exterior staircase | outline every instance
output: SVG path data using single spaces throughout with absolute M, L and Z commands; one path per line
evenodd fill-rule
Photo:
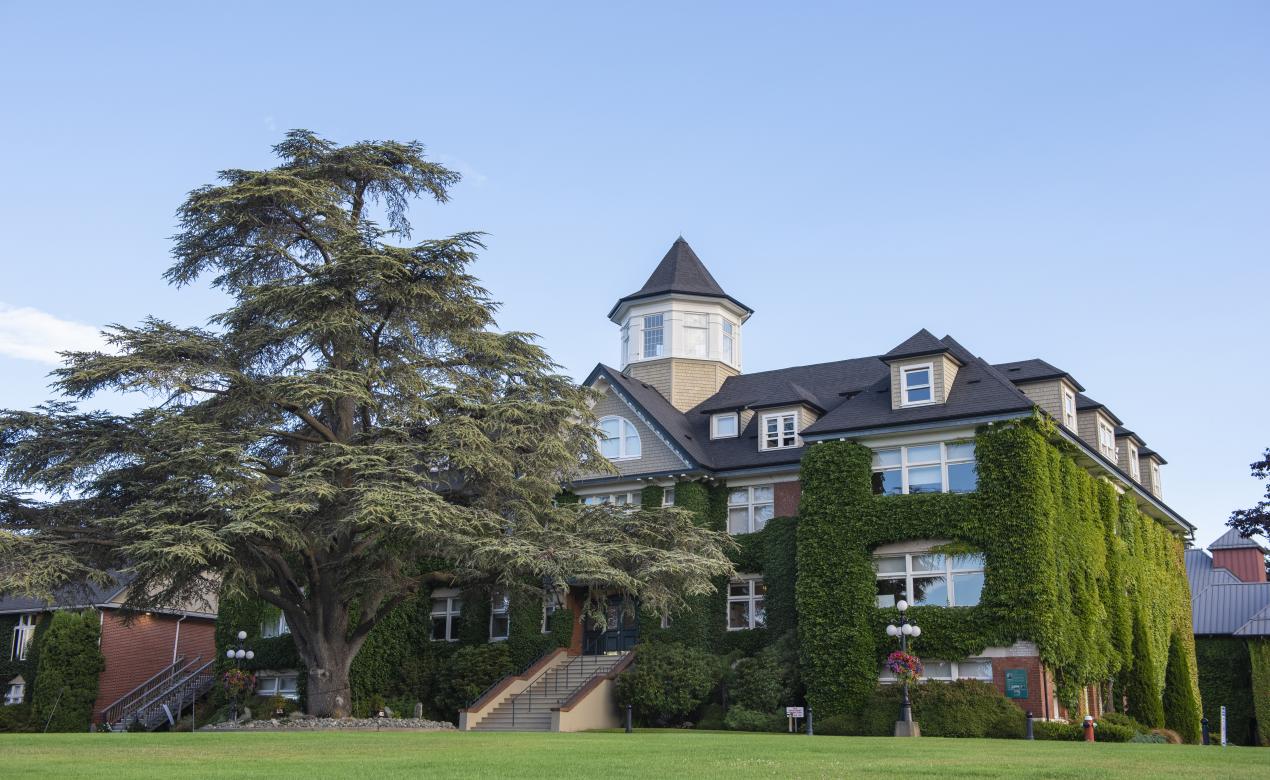
M 469 730 L 478 731 L 560 731 L 560 711 L 590 695 L 611 696 L 608 686 L 598 691 L 601 683 L 610 683 L 615 668 L 627 661 L 629 653 L 571 656 L 561 653 L 531 667 L 527 673 L 506 678 L 479 699 L 467 712 L 466 718 L 476 717 Z M 523 680 L 524 685 L 508 685 Z
M 201 656 L 192 659 L 180 658 L 104 709 L 102 719 L 109 731 L 125 731 L 134 724 L 139 724 L 147 730 L 153 730 L 179 716 L 183 708 L 205 694 L 214 684 L 214 659 L 204 662 Z

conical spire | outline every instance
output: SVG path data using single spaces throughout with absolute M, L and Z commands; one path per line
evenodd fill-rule
M 672 293 L 727 299 L 751 315 L 753 310 L 733 298 L 724 291 L 684 238 L 679 236 L 645 283 L 639 290 L 618 300 L 609 314 L 610 319 L 623 304 L 632 301 Z

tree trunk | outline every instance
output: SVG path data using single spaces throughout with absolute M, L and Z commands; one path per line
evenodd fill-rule
M 351 716 L 351 690 L 349 670 L 356 651 L 346 640 L 332 640 L 319 637 L 312 645 L 310 656 L 304 658 L 308 668 L 307 676 L 306 707 L 307 714 L 320 717 L 342 718 Z

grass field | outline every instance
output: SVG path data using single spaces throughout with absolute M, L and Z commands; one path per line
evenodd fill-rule
M 0 775 L 7 777 L 173 778 L 177 777 L 290 778 L 360 777 L 366 780 L 400 777 L 433 778 L 463 777 L 548 778 L 563 780 L 651 777 L 667 780 L 697 777 L 769 777 L 960 778 L 970 777 L 1135 778 L 1270 778 L 1270 750 L 1135 744 L 1098 744 L 988 740 L 897 739 L 663 731 L 635 733 L 511 734 L 440 732 L 390 732 L 0 735 Z

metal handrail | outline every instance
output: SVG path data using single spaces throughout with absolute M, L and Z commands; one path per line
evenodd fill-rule
M 197 687 L 205 680 L 210 683 L 213 676 L 207 673 L 209 668 L 215 663 L 213 659 L 183 676 L 179 681 L 132 710 L 131 715 L 143 721 L 147 727 L 153 726 L 150 716 L 159 712 L 161 706 L 175 697 L 179 702 L 191 685 Z M 197 657 L 193 663 L 197 663 Z
M 165 667 L 157 673 L 103 709 L 102 716 L 105 723 L 112 724 L 119 720 L 125 712 L 135 709 L 134 705 L 136 701 L 148 696 L 155 690 L 183 673 L 186 669 L 199 661 L 201 656 L 188 660 L 182 655 L 173 663 Z
M 513 728 L 516 724 L 517 705 L 524 699 L 526 715 L 533 711 L 534 686 L 549 672 L 556 672 L 554 678 L 550 681 L 555 703 L 558 705 L 591 680 L 599 675 L 607 674 L 616 663 L 620 662 L 621 656 L 612 664 L 606 667 L 597 667 L 586 673 L 579 662 L 587 658 L 594 658 L 598 656 L 579 655 L 571 657 L 569 661 L 562 666 L 550 667 L 544 670 L 520 692 L 511 696 L 509 700 Z M 579 664 L 577 684 L 572 683 L 574 664 Z M 564 696 L 560 696 L 562 677 L 564 681 Z M 544 699 L 550 702 L 553 697 L 549 696 Z M 540 695 L 540 704 L 544 700 Z
M 518 671 L 509 676 L 519 676 L 524 674 L 534 666 L 549 656 L 557 652 L 561 648 L 553 647 L 545 651 L 539 656 L 528 663 Z M 499 685 L 507 678 L 503 677 L 496 680 L 492 683 L 477 696 L 467 703 L 468 708 L 473 706 L 491 691 Z

